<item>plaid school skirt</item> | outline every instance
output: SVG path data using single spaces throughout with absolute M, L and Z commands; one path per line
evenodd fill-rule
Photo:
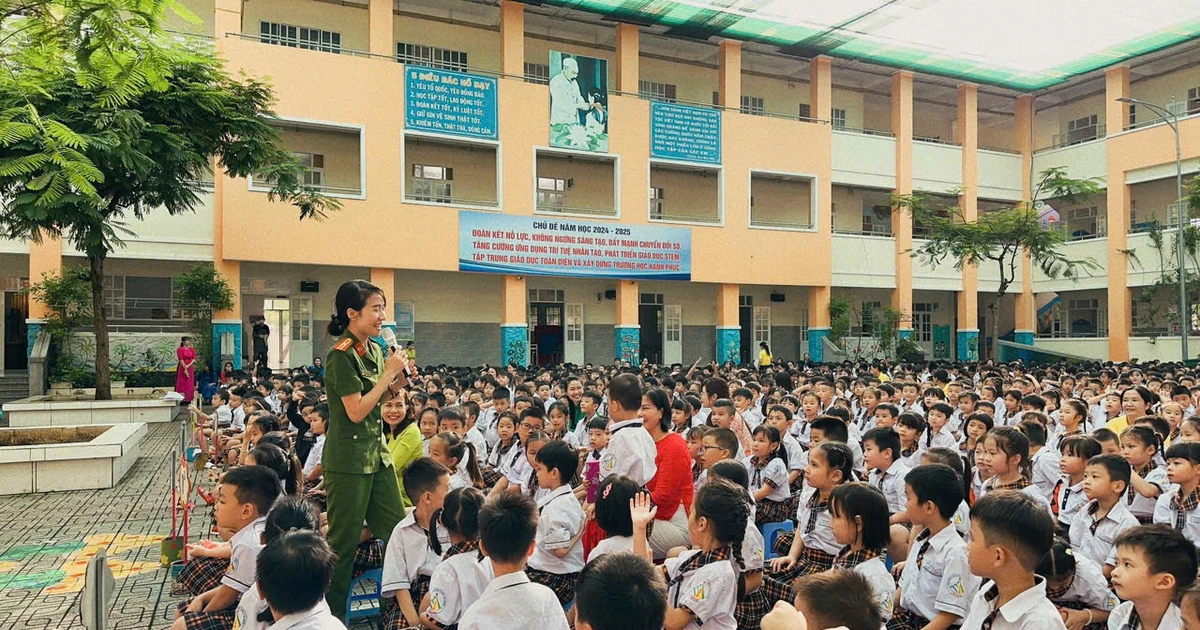
M 189 559 L 180 572 L 177 581 L 181 587 L 194 597 L 217 587 L 230 566 L 230 560 L 225 558 L 193 557 Z
M 232 630 L 235 620 L 237 607 L 236 603 L 231 607 L 217 612 L 187 612 L 186 609 L 193 599 L 189 599 L 178 604 L 177 609 L 184 620 L 187 630 Z
M 789 586 L 764 575 L 761 587 L 750 593 L 745 594 L 736 604 L 734 616 L 739 630 L 760 630 L 762 618 L 773 609 L 775 603 L 782 600 L 792 603 L 791 590 Z
M 929 620 L 915 613 L 897 605 L 894 609 L 891 619 L 886 623 L 886 630 L 920 630 L 929 623 Z
M 410 627 L 405 619 L 395 596 L 385 598 L 384 625 L 385 630 L 400 630 Z M 409 592 L 415 609 L 418 613 L 422 612 L 421 601 L 429 589 L 431 577 L 421 575 L 410 585 Z
M 564 606 L 574 600 L 576 584 L 579 576 L 579 572 L 567 574 L 555 574 L 526 567 L 525 571 L 530 581 L 546 586 L 552 590 L 560 602 Z
M 1056 607 L 1065 609 L 1076 610 L 1087 610 L 1091 607 L 1081 602 L 1065 602 L 1051 599 L 1051 601 Z M 1084 625 L 1082 630 L 1106 630 L 1107 626 L 1107 622 L 1098 622 L 1090 624 Z
M 377 538 L 373 538 L 359 544 L 355 554 L 352 573 L 352 577 L 357 577 L 369 570 L 383 567 L 385 547 L 383 541 Z
M 760 526 L 766 523 L 774 523 L 792 520 L 795 513 L 794 509 L 788 510 L 795 507 L 790 499 L 783 501 L 762 500 L 756 504 L 755 521 L 756 526 Z
M 802 552 L 797 562 L 792 568 L 781 571 L 770 572 L 771 576 L 790 587 L 797 578 L 818 573 L 832 569 L 835 556 L 810 548 L 806 547 Z M 790 540 L 789 545 L 780 556 L 786 556 L 790 547 Z
M 486 467 L 481 469 L 481 473 L 485 488 L 489 489 L 495 486 L 495 484 L 504 476 L 499 469 L 491 467 Z

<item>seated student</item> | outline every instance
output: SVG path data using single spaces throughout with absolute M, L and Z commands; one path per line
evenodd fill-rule
M 1068 531 L 1075 516 L 1087 501 L 1084 489 L 1084 480 L 1087 464 L 1090 459 L 1100 454 L 1101 447 L 1095 439 L 1080 432 L 1069 436 L 1058 442 L 1060 453 L 1059 464 L 1061 475 L 1052 492 L 1052 511 L 1056 516 L 1059 526 Z
M 847 429 L 847 439 L 843 441 L 851 450 L 853 457 L 853 469 L 860 477 L 864 475 L 864 468 L 863 455 L 861 445 L 861 437 L 856 426 L 852 425 L 850 412 L 847 408 L 837 405 L 833 405 L 830 409 L 826 410 L 825 415 L 839 419 Z M 825 439 L 829 439 L 828 434 Z
M 1057 536 L 1050 552 L 1043 557 L 1036 570 L 1037 575 L 1046 580 L 1046 594 L 1069 628 L 1084 628 L 1088 630 L 1098 630 L 1105 626 L 1111 610 L 1117 605 L 1118 601 L 1110 589 L 1099 565 L 1084 556 L 1073 553 L 1069 541 Z
M 449 545 L 449 534 L 434 518 L 437 511 L 443 508 L 445 498 L 449 490 L 450 470 L 431 458 L 424 457 L 414 461 L 403 473 L 403 484 L 414 505 L 405 518 L 396 525 L 387 543 L 381 582 L 381 593 L 386 605 L 384 616 L 388 628 L 401 628 L 420 624 L 419 605 L 427 591 L 433 571 L 441 560 L 443 546 Z
M 900 456 L 896 459 L 904 462 L 909 468 L 919 465 L 920 449 L 920 436 L 925 432 L 927 425 L 924 419 L 915 413 L 902 413 L 898 418 L 894 428 L 900 438 L 901 444 Z
M 431 405 L 423 408 L 416 416 L 418 419 L 418 427 L 422 437 L 422 449 L 421 453 L 423 457 L 427 457 L 429 452 L 430 442 L 437 433 L 439 408 Z M 414 394 L 413 398 L 414 402 L 416 398 Z
M 919 440 L 918 449 L 925 450 L 934 447 L 940 447 L 953 448 L 957 447 L 957 441 L 952 432 L 947 426 L 954 413 L 954 408 L 946 402 L 938 402 L 929 407 L 926 413 L 927 428 L 924 434 Z
M 1101 444 L 1102 450 L 1102 454 L 1109 454 L 1122 455 L 1122 450 L 1119 436 L 1112 430 L 1102 427 L 1092 431 L 1091 435 Z
M 704 425 L 689 428 L 686 435 L 688 448 L 693 462 L 692 467 L 692 477 L 694 487 L 704 469 L 701 460 L 703 453 L 703 437 L 711 428 Z
M 260 554 L 261 562 L 257 569 L 258 591 L 267 605 L 274 622 L 269 628 L 282 630 L 287 628 L 321 630 L 335 630 L 344 628 L 343 624 L 330 610 L 325 600 L 336 562 L 336 557 L 320 533 L 304 530 L 285 532 L 265 547 Z
M 576 630 L 659 630 L 663 629 L 667 605 L 667 586 L 660 570 L 648 560 L 629 553 L 608 554 L 588 563 L 580 574 L 577 584 L 574 610 Z
M 596 495 L 594 511 L 594 520 L 607 537 L 601 540 L 587 554 L 586 560 L 590 562 L 605 554 L 633 550 L 633 526 L 630 514 L 630 501 L 641 492 L 641 488 L 629 478 L 622 475 L 612 475 L 600 481 Z
M 172 630 L 179 630 L 201 628 L 233 628 L 238 601 L 254 582 L 257 556 L 261 548 L 261 535 L 265 524 L 267 512 L 280 494 L 280 480 L 274 472 L 262 466 L 240 466 L 225 473 L 220 488 L 220 497 L 214 509 L 218 530 L 224 536 L 228 534 L 231 551 L 229 566 L 217 586 L 179 604 Z
M 1028 413 L 1018 425 L 1018 429 L 1029 439 L 1030 447 L 1030 462 L 1032 470 L 1031 483 L 1048 501 L 1052 502 L 1055 487 L 1061 476 L 1060 464 L 1061 454 L 1057 451 L 1046 448 L 1047 438 L 1047 432 L 1046 425 L 1037 419 L 1045 417 L 1040 414 Z
M 1052 548 L 1055 526 L 1053 517 L 1030 497 L 1013 489 L 991 492 L 978 501 L 972 509 L 972 533 L 968 548 L 969 567 L 973 574 L 987 580 L 980 587 L 962 624 L 964 630 L 1023 628 L 1066 628 L 1057 609 L 1046 596 L 1046 580 L 1034 573 L 1042 559 Z
M 204 436 L 214 436 L 220 429 L 228 427 L 232 421 L 232 411 L 229 404 L 229 392 L 223 388 L 217 390 L 213 395 L 214 411 L 212 415 L 206 414 L 202 411 L 198 400 L 193 400 L 190 409 L 200 420 Z M 216 440 L 211 445 L 212 453 L 216 454 Z
M 814 629 L 841 628 L 848 630 L 878 630 L 882 623 L 878 609 L 872 602 L 870 583 L 861 574 L 845 569 L 835 569 L 797 579 L 794 585 L 795 595 L 794 607 L 790 602 L 781 602 L 763 618 L 762 630 L 792 630 L 803 627 Z
M 1115 630 L 1133 628 L 1141 630 L 1175 630 L 1184 628 L 1179 606 L 1175 604 L 1180 594 L 1195 581 L 1197 573 L 1196 546 L 1181 533 L 1163 524 L 1136 527 L 1125 532 L 1115 540 L 1117 562 L 1112 574 L 1112 584 L 1117 596 L 1124 601 L 1110 613 L 1108 628 Z
M 1090 459 L 1085 470 L 1084 492 L 1089 502 L 1080 509 L 1074 518 L 1070 530 L 1070 537 L 1073 550 L 1078 554 L 1091 559 L 1103 568 L 1106 577 L 1110 576 L 1115 560 L 1113 542 L 1121 533 L 1138 525 L 1137 519 L 1128 511 L 1124 498 L 1130 476 L 1130 467 L 1127 461 L 1116 455 L 1099 455 Z
M 738 388 L 732 391 L 732 401 L 738 413 L 745 423 L 747 429 L 751 431 L 759 426 L 764 420 L 762 413 L 754 404 L 754 394 L 749 388 Z
M 462 441 L 467 441 L 468 428 L 466 410 L 462 406 L 454 405 L 440 409 L 438 416 L 438 433 L 451 433 L 455 435 Z M 486 451 L 479 452 L 472 443 L 472 451 L 459 460 L 456 467 L 452 471 L 452 478 L 456 471 L 461 480 L 469 476 L 468 468 L 473 464 L 477 469 L 486 455 Z M 457 485 L 453 487 L 461 487 Z
M 1141 524 L 1147 524 L 1153 521 L 1153 515 L 1158 498 L 1169 485 L 1165 467 L 1158 464 L 1156 460 L 1160 452 L 1161 444 L 1157 435 L 1150 426 L 1134 424 L 1125 429 L 1121 434 L 1122 453 L 1132 468 L 1131 480 L 1125 496 L 1126 505 Z
M 728 399 L 722 398 L 712 402 L 712 411 L 708 421 L 715 427 L 731 430 L 739 440 L 740 447 L 738 453 L 738 459 L 749 455 L 752 449 L 752 436 L 744 421 L 740 418 L 732 401 Z
M 893 428 L 897 419 L 900 414 L 899 410 L 894 404 L 888 403 L 882 403 L 875 408 L 874 421 L 874 428 Z
M 529 439 L 535 432 L 543 441 L 546 437 L 542 432 L 544 425 L 544 409 L 540 406 L 528 406 L 518 413 L 519 421 L 516 428 L 518 447 L 505 461 L 505 476 L 497 480 L 490 492 L 490 496 L 506 491 L 511 487 L 518 489 L 524 484 L 528 484 L 533 468 L 533 464 L 527 452 Z
M 437 627 L 447 628 L 454 627 L 466 609 L 477 600 L 493 577 L 491 561 L 478 555 L 479 543 L 478 514 L 485 500 L 484 495 L 478 489 L 466 487 L 454 490 L 447 494 L 439 520 L 449 534 L 451 545 L 431 576 L 428 593 L 421 603 L 423 625 L 430 628 Z
M 452 431 L 446 431 L 435 436 L 430 443 L 430 451 L 428 457 L 446 467 L 450 472 L 450 490 L 465 487 L 483 488 L 483 478 L 476 464 L 476 459 L 473 445 Z M 461 462 L 467 461 L 465 468 Z
M 663 626 L 665 630 L 698 630 L 702 627 L 723 630 L 734 630 L 737 626 L 735 618 L 736 602 L 745 595 L 744 561 L 742 557 L 742 545 L 750 512 L 750 498 L 745 489 L 724 479 L 713 478 L 696 492 L 693 508 L 689 518 L 689 532 L 693 549 L 667 560 L 661 569 L 668 583 L 668 606 Z M 632 511 L 635 541 L 634 554 L 647 558 L 649 547 L 646 526 L 653 518 L 656 510 L 650 507 L 644 495 L 640 495 Z
M 921 453 L 920 465 L 941 464 L 949 466 L 962 479 L 964 475 L 965 460 L 955 450 L 940 447 L 936 447 Z M 970 537 L 970 507 L 965 498 L 963 499 L 951 520 L 956 530 L 965 541 Z M 909 536 L 910 542 L 920 533 L 915 527 Z M 964 498 L 967 494 L 967 486 L 964 481 Z
M 905 512 L 906 498 L 904 480 L 909 468 L 903 461 L 898 461 L 900 446 L 900 438 L 896 432 L 888 428 L 875 428 L 868 431 L 863 437 L 865 467 L 869 470 L 869 483 L 881 491 L 887 502 L 890 515 L 889 554 L 896 559 L 907 555 L 907 541 L 911 524 Z
M 787 455 L 782 446 L 779 431 L 772 426 L 765 425 L 757 427 L 753 430 L 752 456 L 746 458 L 743 462 L 750 474 L 750 491 L 756 503 L 756 524 L 775 523 L 790 520 L 791 492 L 788 480 Z
M 888 624 L 888 630 L 918 630 L 933 624 L 937 628 L 949 628 L 966 615 L 979 585 L 979 578 L 969 571 L 967 546 L 951 524 L 951 520 L 963 498 L 963 485 L 958 475 L 950 467 L 939 464 L 917 466 L 906 475 L 907 512 L 915 528 L 923 528 L 910 550 L 901 570 L 892 618 Z
M 787 454 L 788 483 L 791 494 L 795 497 L 803 488 L 803 471 L 807 464 L 807 457 L 806 452 L 797 439 L 792 435 L 793 415 L 788 407 L 781 405 L 772 405 L 765 422 L 779 431 L 784 452 Z
M 535 552 L 538 523 L 537 507 L 533 499 L 523 494 L 506 492 L 489 498 L 479 512 L 481 551 L 491 562 L 495 576 L 477 600 L 467 608 L 458 625 L 458 630 L 568 630 L 568 625 L 562 606 L 554 592 L 543 585 L 531 583 L 524 569 L 528 558 Z
M 539 488 L 547 491 L 537 502 L 540 513 L 535 541 L 535 551 L 528 561 L 526 571 L 530 581 L 550 587 L 564 607 L 574 599 L 575 582 L 584 565 L 584 550 L 580 540 L 584 532 L 585 514 L 577 499 L 573 495 L 569 482 L 575 475 L 578 465 L 578 457 L 574 449 L 563 440 L 552 440 L 537 450 L 535 468 Z
M 488 447 L 486 438 L 483 433 L 477 426 L 480 409 L 478 402 L 468 400 L 461 405 L 463 411 L 466 416 L 466 431 L 463 437 L 475 447 L 475 451 L 479 458 L 479 464 L 481 469 L 488 460 Z
M 1180 442 L 1168 448 L 1166 452 L 1167 466 L 1167 476 L 1172 486 L 1159 498 L 1155 508 L 1154 522 L 1166 524 L 1181 532 L 1190 540 L 1200 546 L 1200 498 L 1200 444 Z
M 706 432 L 702 439 L 701 465 L 703 469 L 694 486 L 697 491 L 707 480 L 709 469 L 717 462 L 727 459 L 737 459 L 740 447 L 738 440 L 731 430 L 716 428 Z
M 763 576 L 765 544 L 762 534 L 755 524 L 755 507 L 752 502 L 741 549 L 741 556 L 744 561 L 742 572 L 745 583 L 745 588 L 742 596 L 738 600 L 734 615 L 739 628 L 755 628 L 761 623 L 761 619 L 775 601 L 791 598 L 789 586 L 782 582 L 772 580 Z M 725 479 L 738 486 L 748 490 L 749 486 L 749 475 L 744 465 L 732 458 L 716 462 L 709 470 L 712 479 Z
M 834 488 L 852 480 L 852 455 L 847 445 L 837 442 L 819 442 L 821 435 L 815 422 L 813 435 L 814 447 L 810 453 L 809 465 L 805 473 L 807 487 L 798 506 L 796 531 L 783 534 L 776 539 L 775 550 L 781 557 L 771 560 L 771 574 L 773 578 L 790 584 L 796 577 L 831 569 L 835 555 L 841 548 L 834 537 L 831 527 L 832 516 L 829 511 L 829 498 Z M 830 422 L 841 424 L 838 420 L 830 418 Z
M 994 475 L 986 481 L 977 495 L 976 500 L 980 499 L 990 491 L 1005 489 L 1019 490 L 1030 496 L 1049 513 L 1051 509 L 1049 501 L 1038 489 L 1031 485 L 1032 466 L 1029 454 L 1029 438 L 1015 426 L 1002 426 L 994 429 L 985 437 L 984 448 L 984 456 L 979 462 L 980 468 L 985 467 Z
M 296 497 L 280 497 L 269 511 L 261 536 L 261 544 L 268 545 L 288 531 L 319 531 L 320 516 L 312 502 Z M 240 598 L 235 617 L 234 627 L 240 630 L 267 630 L 275 620 L 271 615 L 267 603 L 263 600 L 256 581 Z
M 480 421 L 484 424 L 482 430 L 488 443 L 489 450 L 494 449 L 500 440 L 497 430 L 497 421 L 501 415 L 508 411 L 511 401 L 511 392 L 507 387 L 499 386 L 492 391 L 491 402 L 491 407 L 481 412 Z
M 832 527 L 837 543 L 845 545 L 835 558 L 832 567 L 853 570 L 867 579 L 871 586 L 872 598 L 879 611 L 882 621 L 886 623 L 891 617 L 896 586 L 895 581 L 883 560 L 890 542 L 888 502 L 877 488 L 861 482 L 840 485 L 831 492 L 830 509 L 832 517 Z
M 486 487 L 490 489 L 495 486 L 498 481 L 506 476 L 511 463 L 520 455 L 521 449 L 517 435 L 517 418 L 515 414 L 510 412 L 505 412 L 498 417 L 495 423 L 495 430 L 498 436 L 497 442 L 490 447 L 486 466 L 481 471 Z
M 575 433 L 569 430 L 568 423 L 568 417 L 571 413 L 568 405 L 561 401 L 550 401 L 546 407 L 547 411 L 547 433 L 551 440 L 561 440 L 565 442 L 573 449 L 579 449 L 579 444 Z
M 320 403 L 313 408 L 309 420 L 310 424 L 309 429 L 316 438 L 309 451 L 302 470 L 304 476 L 306 490 L 312 491 L 322 480 L 323 472 L 321 465 L 326 436 L 326 431 L 329 415 L 328 403 Z

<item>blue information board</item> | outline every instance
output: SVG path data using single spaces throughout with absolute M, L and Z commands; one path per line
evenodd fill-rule
M 554 217 L 509 215 L 482 212 L 460 211 L 460 271 L 532 275 L 621 278 L 626 279 L 690 280 L 691 254 L 691 230 L 683 228 L 622 224 Z
M 651 106 L 651 156 L 656 158 L 714 164 L 720 164 L 722 152 L 721 133 L 721 112 L 712 109 L 659 102 L 653 102 Z
M 498 83 L 496 78 L 413 66 L 405 66 L 405 122 L 406 128 L 459 136 L 489 139 L 498 139 L 497 93 Z

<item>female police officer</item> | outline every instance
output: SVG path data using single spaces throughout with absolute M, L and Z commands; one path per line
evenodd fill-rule
M 384 443 L 381 424 L 381 403 L 406 384 L 407 361 L 403 352 L 391 352 L 385 361 L 381 348 L 369 339 L 380 335 L 386 316 L 386 298 L 378 286 L 363 280 L 354 280 L 341 285 L 335 297 L 335 312 L 328 326 L 329 335 L 340 337 L 327 355 L 325 379 L 329 409 L 329 419 L 322 461 L 328 508 L 328 542 L 338 558 L 327 599 L 332 612 L 339 617 L 344 615 L 355 554 L 364 520 L 374 535 L 386 541 L 395 526 L 405 515 L 398 483 L 389 452 Z

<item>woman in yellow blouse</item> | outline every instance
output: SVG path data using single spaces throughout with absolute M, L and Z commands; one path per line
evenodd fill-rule
M 408 466 L 422 455 L 422 438 L 416 420 L 412 416 L 407 390 L 400 390 L 397 394 L 384 403 L 382 407 L 383 430 L 385 442 L 391 455 L 400 487 L 403 504 L 408 509 L 412 504 L 403 485 L 403 475 Z
M 772 358 L 767 342 L 760 342 L 760 350 L 758 364 L 761 367 L 769 367 L 772 363 Z

